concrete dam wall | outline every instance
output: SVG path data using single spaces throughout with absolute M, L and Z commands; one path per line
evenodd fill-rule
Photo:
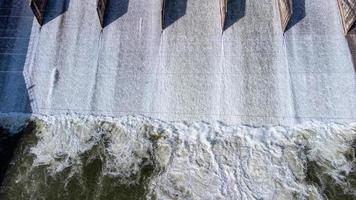
M 90 200 L 133 199 L 181 200 L 192 199 L 255 200 L 356 199 L 356 57 L 355 0 L 122 0 L 100 0 L 102 6 L 97 9 L 97 0 L 32 0 L 31 8 L 26 0 L 0 0 L 0 200 L 17 199 L 86 199 Z
M 286 125 L 314 120 L 329 122 L 348 122 L 356 120 L 356 75 L 352 58 L 352 34 L 345 37 L 343 25 L 337 0 L 294 0 L 291 9 L 293 13 L 287 25 L 282 28 L 278 0 L 227 0 L 225 19 L 222 27 L 221 0 L 166 0 L 163 13 L 161 0 L 120 0 L 107 2 L 102 29 L 98 16 L 96 0 L 48 0 L 41 27 L 35 18 L 26 1 L 0 0 L 0 113 L 27 113 L 51 115 L 71 113 L 112 116 L 141 115 L 170 121 L 185 120 L 223 121 L 227 123 L 270 124 L 281 124 Z

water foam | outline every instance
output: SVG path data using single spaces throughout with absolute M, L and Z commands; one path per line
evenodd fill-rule
M 28 149 L 33 159 L 32 170 L 26 170 L 18 175 L 13 174 L 14 179 L 26 182 L 24 177 L 33 177 L 43 166 L 48 176 L 63 176 L 63 172 L 69 171 L 62 186 L 64 190 L 74 177 L 83 176 L 84 168 L 98 158 L 101 164 L 99 178 L 95 182 L 98 186 L 103 184 L 103 177 L 120 177 L 116 181 L 129 187 L 141 184 L 142 176 L 146 177 L 144 187 L 146 192 L 141 195 L 151 198 L 155 197 L 159 199 L 299 199 L 311 198 L 320 199 L 327 197 L 331 199 L 338 197 L 355 197 L 355 152 L 356 124 L 343 124 L 310 122 L 290 127 L 275 126 L 271 127 L 229 126 L 221 123 L 187 122 L 166 122 L 148 118 L 131 116 L 119 118 L 68 116 L 35 116 L 31 120 L 37 123 L 34 133 L 38 141 Z M 16 186 L 10 183 L 3 193 L 15 191 Z M 106 190 L 104 186 L 99 186 L 101 193 Z M 24 165 L 18 161 L 15 166 Z M 82 185 L 87 179 L 80 179 Z M 40 191 L 35 188 L 33 192 Z

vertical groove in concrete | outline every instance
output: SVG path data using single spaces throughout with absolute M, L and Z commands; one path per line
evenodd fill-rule
M 161 0 L 161 28 L 163 32 L 164 27 L 164 23 L 165 17 L 164 18 L 165 14 L 165 10 L 166 0 Z

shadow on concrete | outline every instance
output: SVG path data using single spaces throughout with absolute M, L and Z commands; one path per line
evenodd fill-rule
M 24 69 L 29 42 L 32 28 L 32 24 L 34 19 L 31 11 L 26 1 L 10 0 L 6 0 L 6 6 L 9 11 L 0 16 L 0 113 L 8 113 L 12 112 L 25 113 L 32 113 L 28 91 L 23 73 Z
M 293 0 L 293 13 L 291 18 L 285 31 L 285 32 L 292 28 L 292 27 L 298 23 L 303 19 L 304 19 L 306 15 L 305 8 L 305 0 Z
M 350 30 L 346 36 L 346 37 L 350 51 L 353 64 L 353 66 L 356 73 L 356 24 L 354 24 L 352 28 Z
M 25 4 L 22 2 L 10 0 L 0 0 L 0 8 L 8 8 L 21 7 Z M 26 6 L 27 4 L 27 2 L 25 2 Z
M 34 19 L 33 14 L 26 0 L 0 0 L 0 84 L 0 117 L 4 117 L 9 113 L 23 113 L 28 114 L 32 113 L 31 104 L 24 76 L 24 70 L 27 52 Z M 19 145 L 24 132 L 13 134 L 2 127 L 0 127 L 0 187 L 4 185 L 3 180 L 7 171 L 11 165 L 11 161 L 15 155 L 16 149 Z M 14 121 L 21 120 L 21 116 L 13 115 Z M 30 116 L 29 114 L 26 118 Z
M 67 11 L 69 7 L 70 0 L 48 0 L 44 15 L 43 25 L 44 25 L 49 22 L 61 15 Z
M 224 28 L 223 29 L 224 31 L 230 27 L 244 17 L 246 13 L 246 0 L 228 0 L 227 7 L 227 12 L 225 18 Z
M 108 0 L 107 3 L 107 4 L 104 17 L 104 27 L 108 26 L 109 25 L 113 22 L 121 17 L 128 12 L 129 0 Z
M 171 25 L 186 14 L 187 4 L 187 0 L 166 0 L 164 10 L 164 14 L 163 18 L 162 27 L 163 30 Z

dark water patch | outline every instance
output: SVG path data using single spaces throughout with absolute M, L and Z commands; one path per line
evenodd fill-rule
M 13 153 L 18 142 L 18 136 L 11 136 L 8 130 L 4 129 L 0 127 L 0 180 L 2 183 L 2 180 L 7 169 L 10 161 L 13 155 Z
M 112 159 L 110 154 L 107 152 L 108 144 L 108 138 L 104 136 L 90 149 L 79 155 L 80 162 L 73 160 L 67 155 L 59 155 L 55 157 L 56 161 L 70 160 L 69 165 L 59 172 L 54 172 L 49 165 L 42 165 L 36 166 L 34 163 L 35 155 L 31 153 L 31 148 L 36 146 L 41 133 L 32 129 L 26 128 L 26 132 L 32 134 L 22 134 L 24 138 L 19 141 L 18 149 L 13 150 L 15 156 L 12 158 L 12 164 L 6 174 L 2 188 L 0 190 L 0 199 L 49 199 L 53 200 L 68 199 L 101 199 L 105 200 L 116 199 L 134 200 L 139 199 L 145 199 L 148 192 L 148 186 L 152 177 L 156 172 L 153 161 L 149 158 L 142 158 L 140 163 L 138 172 L 133 172 L 129 177 L 125 177 L 114 174 L 107 173 L 112 166 L 107 166 L 107 160 Z
M 337 179 L 329 173 L 332 168 L 332 163 L 326 163 L 318 162 L 311 160 L 307 160 L 306 169 L 306 181 L 310 184 L 316 186 L 324 198 L 332 200 L 352 200 L 356 199 L 356 162 L 355 158 L 356 144 L 356 140 L 354 140 L 353 143 L 348 151 L 346 151 L 344 155 L 347 160 L 351 163 L 352 167 L 350 172 L 340 171 L 339 177 L 340 177 L 341 181 Z
M 11 134 L 8 130 L 1 127 L 0 128 L 0 183 L 2 187 L 3 185 L 3 180 L 7 171 L 11 165 L 11 163 L 10 163 L 13 158 L 15 154 L 16 149 L 21 142 L 21 141 L 25 136 L 33 131 L 34 127 L 35 127 L 33 123 L 30 123 L 24 130 L 17 134 Z
M 146 199 L 147 191 L 149 182 L 152 175 L 153 175 L 154 169 L 153 165 L 143 165 L 141 169 L 140 174 L 139 180 L 137 183 L 129 184 L 123 184 L 115 178 L 113 177 L 108 176 L 104 176 L 102 182 L 102 187 L 104 188 L 103 192 L 100 193 L 100 198 L 98 199 L 124 199 L 131 200 L 142 199 Z
M 1 183 L 0 194 L 0 199 L 24 199 L 22 193 L 18 191 L 22 191 L 31 185 L 27 185 L 23 184 L 21 174 L 22 174 L 29 169 L 31 169 L 33 162 L 33 156 L 24 156 L 30 154 L 30 147 L 37 144 L 37 139 L 34 134 L 33 135 L 36 126 L 34 122 L 30 122 L 21 132 L 13 136 L 17 138 L 16 145 L 11 146 L 13 149 L 11 158 L 8 162 L 7 168 Z M 5 191 L 14 184 L 16 185 L 16 189 L 11 193 L 6 193 Z M 20 179 L 17 179 L 22 181 L 16 182 L 16 177 Z M 17 163 L 23 163 L 20 167 Z M 32 177 L 28 177 L 31 179 Z
M 153 162 L 149 159 L 143 158 L 139 166 L 140 170 L 128 177 L 122 177 L 114 175 L 106 174 L 104 172 L 104 168 L 108 169 L 111 166 L 106 166 L 106 160 L 111 159 L 109 154 L 106 151 L 108 142 L 104 136 L 99 145 L 94 146 L 93 148 L 81 155 L 81 159 L 83 164 L 80 176 L 85 187 L 88 191 L 86 199 L 91 199 L 92 195 L 96 197 L 93 199 L 124 199 L 131 200 L 142 199 L 146 199 L 148 185 L 152 177 L 155 173 L 155 168 Z

